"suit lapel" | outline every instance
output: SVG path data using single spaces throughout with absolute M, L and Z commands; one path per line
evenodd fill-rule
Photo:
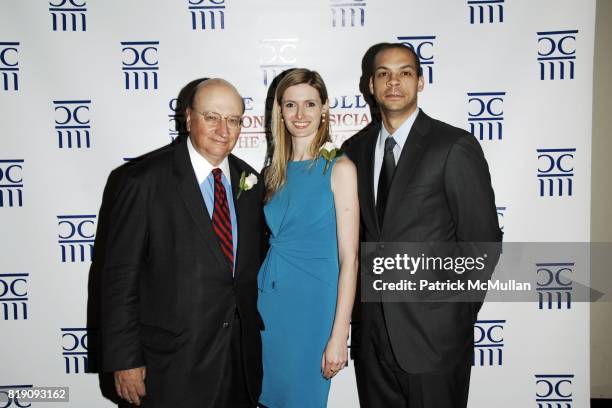
M 237 240 L 235 267 L 234 274 L 236 279 L 240 276 L 239 271 L 241 257 L 241 245 L 244 239 L 244 235 L 241 228 L 242 220 L 245 215 L 243 213 L 246 211 L 241 210 L 243 206 L 242 204 L 246 196 L 245 194 L 241 195 L 240 199 L 237 198 L 242 170 L 238 165 L 234 156 L 230 154 L 228 158 L 230 170 L 232 193 L 237 222 L 236 230 L 238 235 Z
M 233 197 L 236 204 L 236 199 L 239 187 L 240 178 L 242 171 L 237 162 L 232 154 L 228 155 L 228 160 L 230 168 L 230 172 L 232 192 Z
M 379 131 L 380 131 L 380 124 L 371 129 L 365 137 L 365 148 L 363 151 L 363 172 L 364 176 L 360 180 L 359 190 L 361 193 L 360 200 L 362 208 L 364 223 L 368 223 L 368 228 L 372 231 L 376 231 L 378 236 L 380 233 L 376 212 L 374 194 L 374 163 L 375 147 Z
M 192 166 L 187 148 L 187 138 L 176 146 L 175 151 L 175 167 L 177 171 L 177 187 L 179 195 L 184 202 L 193 221 L 202 238 L 221 266 L 228 268 L 228 276 L 231 276 L 227 259 L 222 253 L 213 230 L 211 222 Z
M 428 142 L 426 136 L 429 131 L 430 125 L 430 118 L 422 111 L 420 111 L 410 131 L 409 135 L 403 148 L 393 176 L 389 192 L 385 215 L 381 229 L 382 231 L 385 225 L 395 219 L 395 213 L 402 201 L 401 197 L 413 175 L 422 156 L 424 148 Z

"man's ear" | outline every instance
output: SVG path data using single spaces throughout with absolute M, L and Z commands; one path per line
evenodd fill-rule
M 369 89 L 371 94 L 374 95 L 373 84 L 373 74 L 369 79 Z
M 417 88 L 418 92 L 421 92 L 424 88 L 424 76 L 422 75 L 418 77 L 418 84 Z
M 192 112 L 191 108 L 187 107 L 185 111 L 186 127 L 187 132 L 190 132 L 191 127 L 190 122 L 191 124 L 191 118 Z

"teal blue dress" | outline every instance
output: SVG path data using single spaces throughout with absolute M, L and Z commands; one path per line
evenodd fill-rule
M 330 183 L 333 161 L 324 175 L 325 158 L 314 160 L 288 162 L 286 183 L 264 207 L 265 217 L 271 233 L 269 250 L 258 275 L 258 309 L 264 321 L 265 330 L 261 332 L 263 349 L 263 382 L 260 403 L 269 408 L 326 408 L 330 384 L 321 374 L 322 355 L 330 335 L 335 314 L 339 269 L 335 207 Z

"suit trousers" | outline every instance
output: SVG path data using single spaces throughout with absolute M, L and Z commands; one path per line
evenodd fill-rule
M 384 313 L 381 303 L 363 303 L 362 308 L 362 338 L 360 347 L 355 357 L 355 367 L 360 406 L 366 408 L 466 408 L 467 404 L 471 367 L 471 359 L 467 359 L 449 370 L 442 373 L 437 372 L 412 374 L 405 371 L 400 367 L 393 353 L 385 322 Z
M 226 389 L 221 395 L 225 397 L 225 400 L 216 405 L 220 408 L 253 408 L 257 405 L 250 399 L 246 378 L 246 374 L 241 344 L 242 339 L 241 330 L 241 321 L 237 310 L 232 323 L 231 343 L 230 352 L 228 356 L 227 369 L 225 376 L 225 381 Z M 253 396 L 257 399 L 259 396 Z

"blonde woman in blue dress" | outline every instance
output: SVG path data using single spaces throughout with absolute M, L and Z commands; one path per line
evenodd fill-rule
M 331 379 L 346 365 L 348 358 L 347 343 L 357 279 L 359 232 L 359 211 L 356 168 L 348 158 L 343 156 L 328 161 L 321 154 L 321 148 L 331 140 L 329 129 L 329 102 L 325 84 L 317 72 L 304 69 L 293 69 L 278 82 L 272 115 L 273 156 L 264 176 L 266 191 L 265 217 L 270 231 L 270 247 L 258 277 L 259 294 L 258 307 L 266 329 L 262 331 L 263 357 L 263 383 L 260 404 L 268 408 L 326 408 Z

